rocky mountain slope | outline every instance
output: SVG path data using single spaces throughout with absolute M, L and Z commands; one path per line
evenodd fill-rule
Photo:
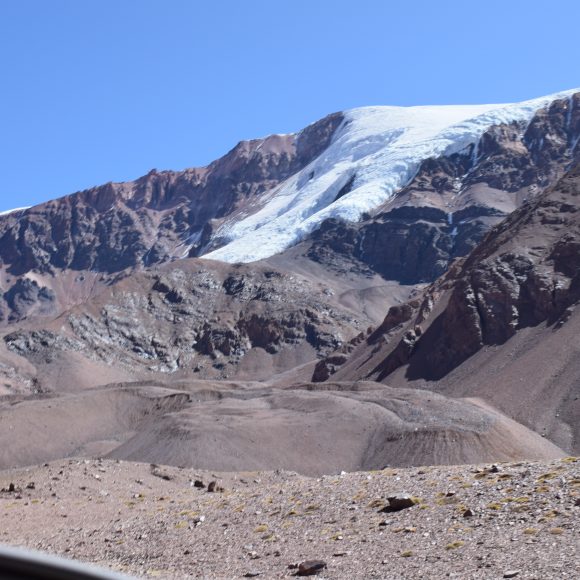
M 465 259 L 455 264 L 448 273 L 428 288 L 422 296 L 390 310 L 382 325 L 373 334 L 359 339 L 318 365 L 314 378 L 340 380 L 364 377 L 396 384 L 414 385 L 455 395 L 481 396 L 519 421 L 548 436 L 570 452 L 580 450 L 580 368 L 576 336 L 580 322 L 576 306 L 580 299 L 580 166 L 575 167 L 552 188 L 525 204 L 492 230 L 478 247 Z
M 321 273 L 291 273 L 267 264 L 231 265 L 208 260 L 185 259 L 123 276 L 107 285 L 102 282 L 69 278 L 64 288 L 77 295 L 78 301 L 59 315 L 8 324 L 0 339 L 0 394 L 77 390 L 110 382 L 140 379 L 164 380 L 169 373 L 173 378 L 265 380 L 292 370 L 293 381 L 301 373 L 295 368 L 312 363 L 382 319 L 385 305 L 398 303 L 408 297 L 409 289 L 385 282 L 379 278 L 337 277 L 328 274 L 323 282 Z M 304 369 L 303 376 L 308 379 L 312 371 Z M 92 284 L 90 294 L 84 295 L 88 284 Z
M 371 107 L 331 115 L 298 133 L 241 142 L 228 154 L 207 167 L 176 172 L 152 172 L 134 182 L 106 184 L 31 208 L 0 214 L 0 325 L 36 316 L 55 315 L 89 297 L 109 282 L 130 272 L 187 257 L 205 257 L 232 262 L 245 262 L 291 254 L 295 263 L 297 243 L 301 262 L 315 262 L 335 271 L 379 276 L 407 284 L 432 281 L 446 270 L 453 259 L 469 252 L 488 229 L 527 199 L 553 184 L 579 156 L 580 94 L 570 91 L 519 104 L 463 107 Z

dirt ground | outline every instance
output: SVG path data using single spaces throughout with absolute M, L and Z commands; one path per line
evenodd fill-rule
M 63 460 L 37 467 L 0 472 L 1 543 L 23 546 L 103 566 L 137 577 L 188 578 L 290 577 L 297 574 L 297 565 L 306 560 L 319 559 L 326 563 L 318 578 L 508 578 L 580 578 L 580 459 L 567 458 L 541 463 L 520 462 L 491 465 L 392 469 L 309 478 L 290 472 L 252 472 L 224 474 L 112 460 Z M 406 493 L 413 499 L 413 506 L 399 511 L 382 511 L 389 505 L 388 496 Z M 207 491 L 212 480 L 217 490 Z

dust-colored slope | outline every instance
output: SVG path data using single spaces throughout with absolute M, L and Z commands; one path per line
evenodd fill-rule
M 563 455 L 559 449 L 532 432 L 492 410 L 470 401 L 451 399 L 424 391 L 392 388 L 376 383 L 309 384 L 282 388 L 269 387 L 258 383 L 199 382 L 175 384 L 173 389 L 152 385 L 118 385 L 50 398 L 6 402 L 0 409 L 0 438 L 12 443 L 0 453 L 0 468 L 36 463 L 60 457 L 102 455 L 106 453 L 115 458 L 221 470 L 286 469 L 314 475 L 379 468 L 389 465 L 449 464 L 518 459 L 547 459 Z
M 560 455 L 560 450 L 523 427 L 490 410 L 486 410 L 462 400 L 454 400 L 420 391 L 382 387 L 375 383 L 333 384 L 322 390 L 315 386 L 260 391 L 258 396 L 233 397 L 184 409 L 155 422 L 112 453 L 112 457 L 222 470 L 287 469 L 309 474 L 317 474 L 380 468 L 389 465 L 447 464 L 522 458 L 547 458 Z
M 0 440 L 4 442 L 0 455 L 0 468 L 22 465 L 29 465 L 67 456 L 99 456 L 108 452 L 133 435 L 135 431 L 146 422 L 183 406 L 188 399 L 188 394 L 151 386 L 146 388 L 132 387 L 105 388 L 85 391 L 81 394 L 20 400 L 16 398 L 4 401 L 0 406 Z

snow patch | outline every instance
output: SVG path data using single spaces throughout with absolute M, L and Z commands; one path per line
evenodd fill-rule
M 0 216 L 8 215 L 13 213 L 20 212 L 24 211 L 30 208 L 32 206 L 25 206 L 27 207 L 22 207 L 9 210 L 2 211 L 0 212 Z

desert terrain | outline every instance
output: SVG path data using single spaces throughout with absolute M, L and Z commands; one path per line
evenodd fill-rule
M 140 577 L 185 578 L 287 578 L 296 576 L 299 564 L 316 559 L 324 563 L 320 578 L 524 578 L 528 579 L 575 578 L 580 574 L 578 551 L 580 536 L 580 459 L 564 458 L 546 462 L 519 462 L 441 467 L 390 468 L 309 478 L 287 470 L 226 473 L 112 460 L 60 460 L 36 467 L 3 471 L 0 476 L 0 505 L 2 542 L 46 551 Z M 407 507 L 398 511 L 390 509 L 389 497 L 409 498 Z

